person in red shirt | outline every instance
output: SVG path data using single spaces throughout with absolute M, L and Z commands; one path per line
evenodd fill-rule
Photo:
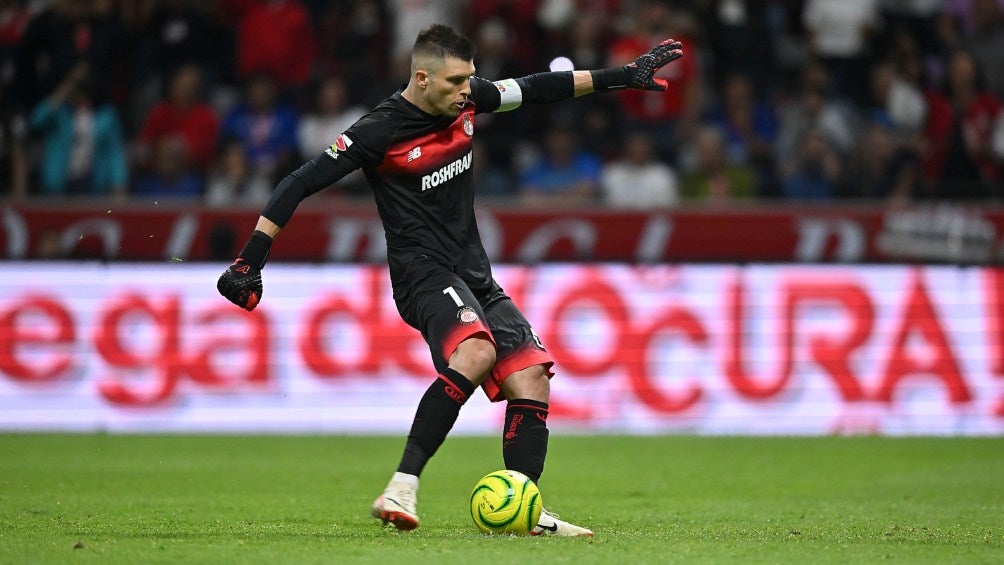
M 618 93 L 618 100 L 630 130 L 646 132 L 651 138 L 658 157 L 663 161 L 676 162 L 677 140 L 689 137 L 697 125 L 700 109 L 699 98 L 700 72 L 697 57 L 685 57 L 675 65 L 666 65 L 655 76 L 668 82 L 669 87 L 664 95 L 656 97 L 646 96 L 640 91 L 628 89 Z M 616 39 L 610 47 L 610 65 L 620 65 L 630 63 L 638 53 L 648 48 L 656 37 L 673 37 L 682 43 L 686 51 L 691 43 L 677 22 L 682 15 L 675 13 L 664 2 L 647 1 L 635 13 L 635 28 L 632 34 Z
M 1004 106 L 1000 100 L 983 86 L 980 67 L 971 53 L 957 50 L 948 60 L 945 94 L 933 90 L 927 93 L 928 113 L 922 153 L 921 166 L 933 197 L 944 199 L 959 199 L 997 197 L 1001 195 L 1004 177 L 1001 156 L 995 154 L 993 141 L 998 129 L 1004 128 Z
M 214 109 L 202 101 L 200 95 L 202 79 L 201 69 L 194 65 L 187 65 L 179 68 L 171 79 L 167 98 L 153 107 L 145 119 L 139 137 L 141 162 L 146 164 L 152 154 L 152 150 L 162 139 L 176 137 L 183 142 L 188 162 L 200 170 L 205 171 L 213 159 L 218 132 L 218 118 Z
M 317 46 L 307 10 L 299 0 L 260 0 L 247 6 L 240 21 L 238 32 L 238 68 L 240 78 L 246 78 L 261 72 L 272 74 L 280 88 L 304 86 L 309 79 L 316 56 Z

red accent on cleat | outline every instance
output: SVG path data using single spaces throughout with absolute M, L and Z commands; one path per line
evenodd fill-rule
M 381 494 L 374 502 L 371 513 L 372 516 L 381 520 L 384 525 L 389 523 L 394 525 L 395 528 L 400 531 L 410 531 L 416 529 L 419 525 L 417 517 L 402 512 L 385 510 L 382 508 L 384 498 Z
M 393 524 L 395 528 L 401 531 L 410 531 L 416 529 L 419 524 L 415 519 L 401 512 L 387 511 L 382 511 L 380 514 L 380 518 L 385 524 L 389 523 Z
M 260 298 L 256 293 L 250 291 L 249 296 L 244 308 L 249 311 L 253 310 L 259 302 Z

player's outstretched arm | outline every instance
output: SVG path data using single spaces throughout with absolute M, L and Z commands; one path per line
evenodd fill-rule
M 498 97 L 494 105 L 489 103 L 490 111 L 501 112 L 513 110 L 524 104 L 547 104 L 594 92 L 606 92 L 629 88 L 658 91 L 665 91 L 668 87 L 666 80 L 654 78 L 654 74 L 665 65 L 683 56 L 682 43 L 668 38 L 630 64 L 606 69 L 571 71 L 543 72 L 519 78 L 499 80 L 493 83 L 495 87 L 487 90 Z

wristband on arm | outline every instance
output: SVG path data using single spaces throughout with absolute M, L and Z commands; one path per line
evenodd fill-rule
M 240 253 L 238 258 L 256 267 L 260 268 L 264 267 L 273 239 L 261 231 L 255 230 Z
M 617 67 L 590 71 L 593 82 L 594 91 L 598 93 L 606 92 L 625 89 L 629 86 L 630 76 L 627 70 L 626 66 Z

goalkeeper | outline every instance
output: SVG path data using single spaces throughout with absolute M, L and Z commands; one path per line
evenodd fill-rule
M 657 91 L 666 90 L 666 82 L 652 77 L 664 65 L 682 56 L 682 44 L 668 39 L 626 66 L 590 71 L 547 72 L 493 82 L 474 76 L 474 47 L 470 41 L 445 25 L 433 25 L 420 32 L 412 49 L 410 82 L 342 133 L 326 151 L 280 181 L 238 258 L 218 279 L 218 291 L 236 305 L 252 311 L 262 298 L 261 272 L 275 238 L 290 219 L 299 202 L 355 170 L 362 169 L 372 189 L 386 236 L 388 261 L 394 300 L 405 322 L 419 330 L 428 343 L 437 375 L 419 402 L 400 463 L 382 494 L 374 501 L 371 515 L 404 531 L 418 527 L 417 498 L 419 475 L 449 433 L 464 403 L 480 386 L 492 401 L 506 401 L 502 451 L 505 466 L 539 482 L 549 441 L 546 423 L 553 361 L 525 318 L 495 280 L 475 222 L 471 160 L 476 114 L 514 110 L 524 104 L 553 103 L 589 93 L 631 88 Z M 592 531 L 561 520 L 545 509 L 533 534 L 592 537 Z

